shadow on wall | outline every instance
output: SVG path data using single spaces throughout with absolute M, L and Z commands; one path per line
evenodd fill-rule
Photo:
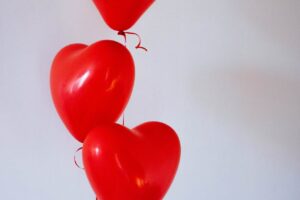
M 217 126 L 221 124 L 230 129 L 229 134 L 244 138 L 259 148 L 279 149 L 286 157 L 292 156 L 291 152 L 297 153 L 300 149 L 300 83 L 300 79 L 294 79 L 286 75 L 284 75 L 266 68 L 244 67 L 241 64 L 240 67 L 206 70 L 198 71 L 190 82 L 190 102 L 202 117 L 209 120 L 212 124 Z
M 277 0 L 264 0 L 260 1 L 245 1 L 241 4 L 236 4 L 239 6 L 235 8 L 235 12 L 239 14 L 247 25 L 248 26 L 253 27 L 268 37 L 271 37 L 271 40 L 277 43 L 283 47 L 291 48 L 297 51 L 300 51 L 300 42 L 299 38 L 300 32 L 300 25 L 299 21 L 300 15 L 299 8 L 300 10 L 300 2 L 297 0 L 289 0 L 285 1 Z

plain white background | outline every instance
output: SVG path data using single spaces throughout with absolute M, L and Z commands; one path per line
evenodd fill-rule
M 131 30 L 137 32 L 142 36 L 144 45 L 150 50 L 148 54 L 133 48 L 136 43 L 135 38 L 129 39 L 129 45 L 136 62 L 136 81 L 133 95 L 126 111 L 126 126 L 133 127 L 148 120 L 159 120 L 170 124 L 179 134 L 182 144 L 182 158 L 179 171 L 175 180 L 165 199 L 170 200 L 298 200 L 300 196 L 300 0 L 188 0 L 184 1 L 158 0 Z M 91 200 L 95 198 L 83 171 L 76 168 L 72 160 L 75 149 L 80 146 L 69 134 L 56 113 L 52 103 L 49 88 L 49 72 L 52 60 L 59 49 L 68 44 L 77 42 L 90 44 L 100 39 L 114 39 L 121 42 L 121 38 L 107 28 L 90 0 L 0 0 L 0 195 L 0 199 L 11 200 L 25 199 L 30 200 Z

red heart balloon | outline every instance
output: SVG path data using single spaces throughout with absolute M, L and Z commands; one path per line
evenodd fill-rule
M 52 67 L 50 80 L 52 97 L 57 110 L 61 118 L 69 130 L 78 141 L 83 142 L 89 131 L 100 123 L 115 122 L 122 113 L 130 97 L 133 88 L 134 80 L 134 61 L 129 51 L 122 45 L 113 41 L 106 40 L 95 43 L 89 46 L 82 44 L 72 44 L 62 49 L 55 58 Z
M 146 10 L 151 6 L 154 1 L 155 0 L 92 0 L 94 1 L 94 3 L 104 19 L 105 22 L 113 29 L 119 31 L 124 31 L 128 29 L 133 26 Z
M 87 176 L 99 200 L 161 200 L 167 191 L 173 180 L 177 170 L 180 158 L 180 142 L 174 130 L 165 124 L 157 122 L 147 122 L 131 130 L 123 126 L 117 124 L 103 125 L 92 130 L 85 141 L 83 147 L 83 162 Z

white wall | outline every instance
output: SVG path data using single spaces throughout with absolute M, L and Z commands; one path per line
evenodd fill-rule
M 136 82 L 133 96 L 126 112 L 126 124 L 131 127 L 148 120 L 161 120 L 173 126 L 179 133 L 182 143 L 182 159 L 179 172 L 173 185 L 165 199 L 170 200 L 298 200 L 300 196 L 300 14 L 300 0 L 187 0 L 183 1 L 159 0 L 144 16 L 132 30 L 141 34 L 144 45 L 150 50 L 148 54 L 131 48 L 136 61 Z M 73 42 L 91 43 L 97 40 L 112 38 L 123 41 L 107 28 L 90 1 L 80 0 L 0 0 L 0 7 L 0 198 L 7 200 L 67 200 L 94 199 L 94 195 L 82 171 L 75 167 L 72 160 L 75 149 L 80 145 L 71 137 L 58 117 L 51 102 L 48 80 L 52 58 L 61 47 Z M 136 41 L 133 37 L 128 43 L 133 47 Z

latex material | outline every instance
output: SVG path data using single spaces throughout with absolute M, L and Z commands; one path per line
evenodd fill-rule
M 174 130 L 165 124 L 157 122 L 147 122 L 131 130 L 121 125 L 113 124 L 100 126 L 92 130 L 83 145 L 83 162 L 87 176 L 99 200 L 162 200 L 172 182 L 177 170 L 180 158 L 180 142 Z
M 51 71 L 50 80 L 52 97 L 56 108 L 61 118 L 74 137 L 82 143 L 89 131 L 100 123 L 115 122 L 122 113 L 130 97 L 133 88 L 134 80 L 134 61 L 129 51 L 122 45 L 113 41 L 106 40 L 94 43 L 90 46 L 82 44 L 73 44 L 66 47 L 61 50 L 54 59 Z
M 97 8 L 101 14 L 104 20 L 110 28 L 111 28 L 117 31 L 123 31 L 127 30 L 133 26 L 147 9 L 151 6 L 154 1 L 155 0 L 93 0 Z

